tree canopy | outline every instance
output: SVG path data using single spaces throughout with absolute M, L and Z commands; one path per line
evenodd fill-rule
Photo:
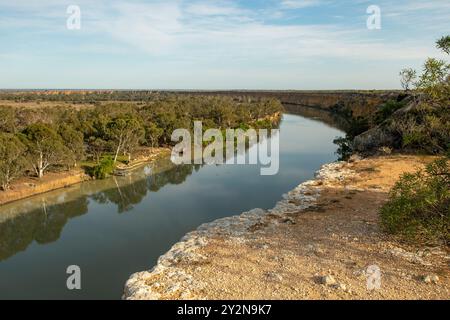
M 201 120 L 205 130 L 209 128 L 219 128 L 262 127 L 268 124 L 259 120 L 283 110 L 279 101 L 262 99 L 253 101 L 222 96 L 184 95 L 145 91 L 119 91 L 65 92 L 59 91 L 51 94 L 47 92 L 5 91 L 0 93 L 0 101 L 11 101 L 8 105 L 0 105 L 0 130 L 3 152 L 0 162 L 2 188 L 7 189 L 14 178 L 31 174 L 41 178 L 50 170 L 64 170 L 78 166 L 84 167 L 87 162 L 97 166 L 102 166 L 102 160 L 111 157 L 114 162 L 128 159 L 141 148 L 153 148 L 172 145 L 171 137 L 172 131 L 179 128 L 192 129 L 194 121 Z M 29 107 L 29 103 L 34 103 L 35 107 Z M 27 106 L 23 106 L 22 102 L 27 102 Z

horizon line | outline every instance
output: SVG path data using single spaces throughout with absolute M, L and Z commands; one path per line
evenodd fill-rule
M 225 89 L 179 89 L 144 88 L 99 88 L 0 88 L 0 91 L 95 91 L 99 92 L 106 91 L 148 91 L 171 92 L 226 92 L 230 91 L 243 92 L 252 92 L 256 91 L 261 92 L 287 92 L 291 91 L 304 92 L 319 91 L 323 92 L 330 91 L 405 91 L 397 88 L 395 89 L 353 89 L 245 89 L 241 88 Z

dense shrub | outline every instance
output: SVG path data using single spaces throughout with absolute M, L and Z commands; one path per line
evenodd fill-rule
M 381 215 L 382 226 L 387 233 L 397 234 L 407 240 L 418 240 L 422 242 L 441 242 L 450 243 L 450 181 L 449 158 L 447 157 L 435 161 L 426 166 L 426 170 L 420 170 L 414 173 L 410 173 L 404 174 L 391 191 L 389 200 L 382 208 L 380 213 Z
M 115 163 L 114 159 L 110 156 L 106 156 L 101 160 L 99 164 L 94 167 L 93 168 L 91 174 L 93 176 L 97 179 L 104 179 L 109 176 L 114 172 L 115 167 Z
M 413 150 L 430 154 L 444 154 L 448 149 L 448 144 L 450 140 L 450 107 L 423 101 L 420 104 L 416 105 L 406 114 L 392 118 L 388 126 L 389 130 L 393 132 L 399 136 L 402 142 L 401 147 L 407 150 Z
M 349 159 L 353 152 L 352 143 L 352 138 L 351 140 L 348 136 L 346 137 L 338 137 L 333 140 L 333 143 L 337 145 L 338 147 L 336 151 L 336 155 L 337 154 L 339 158 L 337 159 L 340 161 L 346 161 Z

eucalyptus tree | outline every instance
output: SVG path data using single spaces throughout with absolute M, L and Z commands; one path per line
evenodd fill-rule
M 53 127 L 49 125 L 41 123 L 37 123 L 29 126 L 24 130 L 20 136 L 21 140 L 27 146 L 27 159 L 34 170 L 38 178 L 42 178 L 47 170 L 50 166 L 64 164 L 67 160 L 67 155 L 71 152 L 64 144 L 63 140 Z
M 77 162 L 83 159 L 85 154 L 84 145 L 84 138 L 83 133 L 77 131 L 70 126 L 66 124 L 62 124 L 59 128 L 58 132 L 63 140 L 65 145 L 68 149 L 70 151 L 67 155 L 70 160 L 71 164 L 75 167 L 77 166 Z
M 6 106 L 0 106 L 0 132 L 15 133 L 16 133 L 17 129 L 17 121 L 15 112 L 13 108 Z
M 153 148 L 157 147 L 158 146 L 159 140 L 164 133 L 164 130 L 156 125 L 153 121 L 150 123 L 145 125 L 145 139 L 149 145 Z
M 120 115 L 110 121 L 107 125 L 107 133 L 113 145 L 114 149 L 114 162 L 116 162 L 118 155 L 122 152 L 128 153 L 130 160 L 131 154 L 138 145 L 144 136 L 144 130 L 142 124 L 136 116 L 129 114 L 123 114 L 125 115 Z
M 25 163 L 24 154 L 26 149 L 24 144 L 14 135 L 9 133 L 0 133 L 0 185 L 3 190 L 8 190 L 12 181 L 23 173 L 25 167 Z
M 92 136 L 90 136 L 87 143 L 87 150 L 91 158 L 98 164 L 100 163 L 100 160 L 102 156 L 108 149 L 108 142 L 98 137 Z

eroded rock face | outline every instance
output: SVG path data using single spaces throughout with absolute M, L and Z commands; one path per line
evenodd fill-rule
M 203 289 L 205 284 L 201 283 L 185 272 L 183 267 L 205 261 L 206 257 L 199 253 L 199 249 L 205 246 L 209 240 L 218 237 L 226 237 L 227 241 L 242 243 L 246 241 L 246 236 L 256 229 L 261 228 L 276 228 L 279 223 L 288 223 L 289 219 L 288 214 L 297 213 L 315 205 L 320 195 L 321 189 L 325 184 L 341 181 L 346 177 L 353 174 L 352 170 L 343 169 L 343 162 L 325 165 L 317 172 L 315 180 L 304 182 L 288 193 L 284 195 L 274 208 L 267 211 L 262 209 L 254 209 L 236 216 L 227 217 L 203 224 L 194 231 L 187 234 L 165 254 L 159 258 L 157 264 L 152 270 L 134 273 L 125 284 L 123 299 L 151 300 L 160 299 L 167 296 L 185 299 L 195 298 L 192 292 Z
M 358 152 L 367 153 L 378 150 L 383 147 L 398 148 L 401 146 L 401 137 L 386 121 L 379 125 L 365 132 L 354 138 L 353 143 L 353 149 Z M 394 112 L 388 119 L 398 121 L 406 117 L 404 116 L 411 112 L 417 111 L 418 105 L 410 99 L 407 99 L 408 103 L 402 108 Z
M 353 149 L 358 152 L 367 152 L 371 151 L 376 150 L 382 147 L 395 147 L 397 144 L 397 136 L 393 133 L 385 128 L 381 126 L 376 127 L 371 129 L 354 138 L 353 143 Z

